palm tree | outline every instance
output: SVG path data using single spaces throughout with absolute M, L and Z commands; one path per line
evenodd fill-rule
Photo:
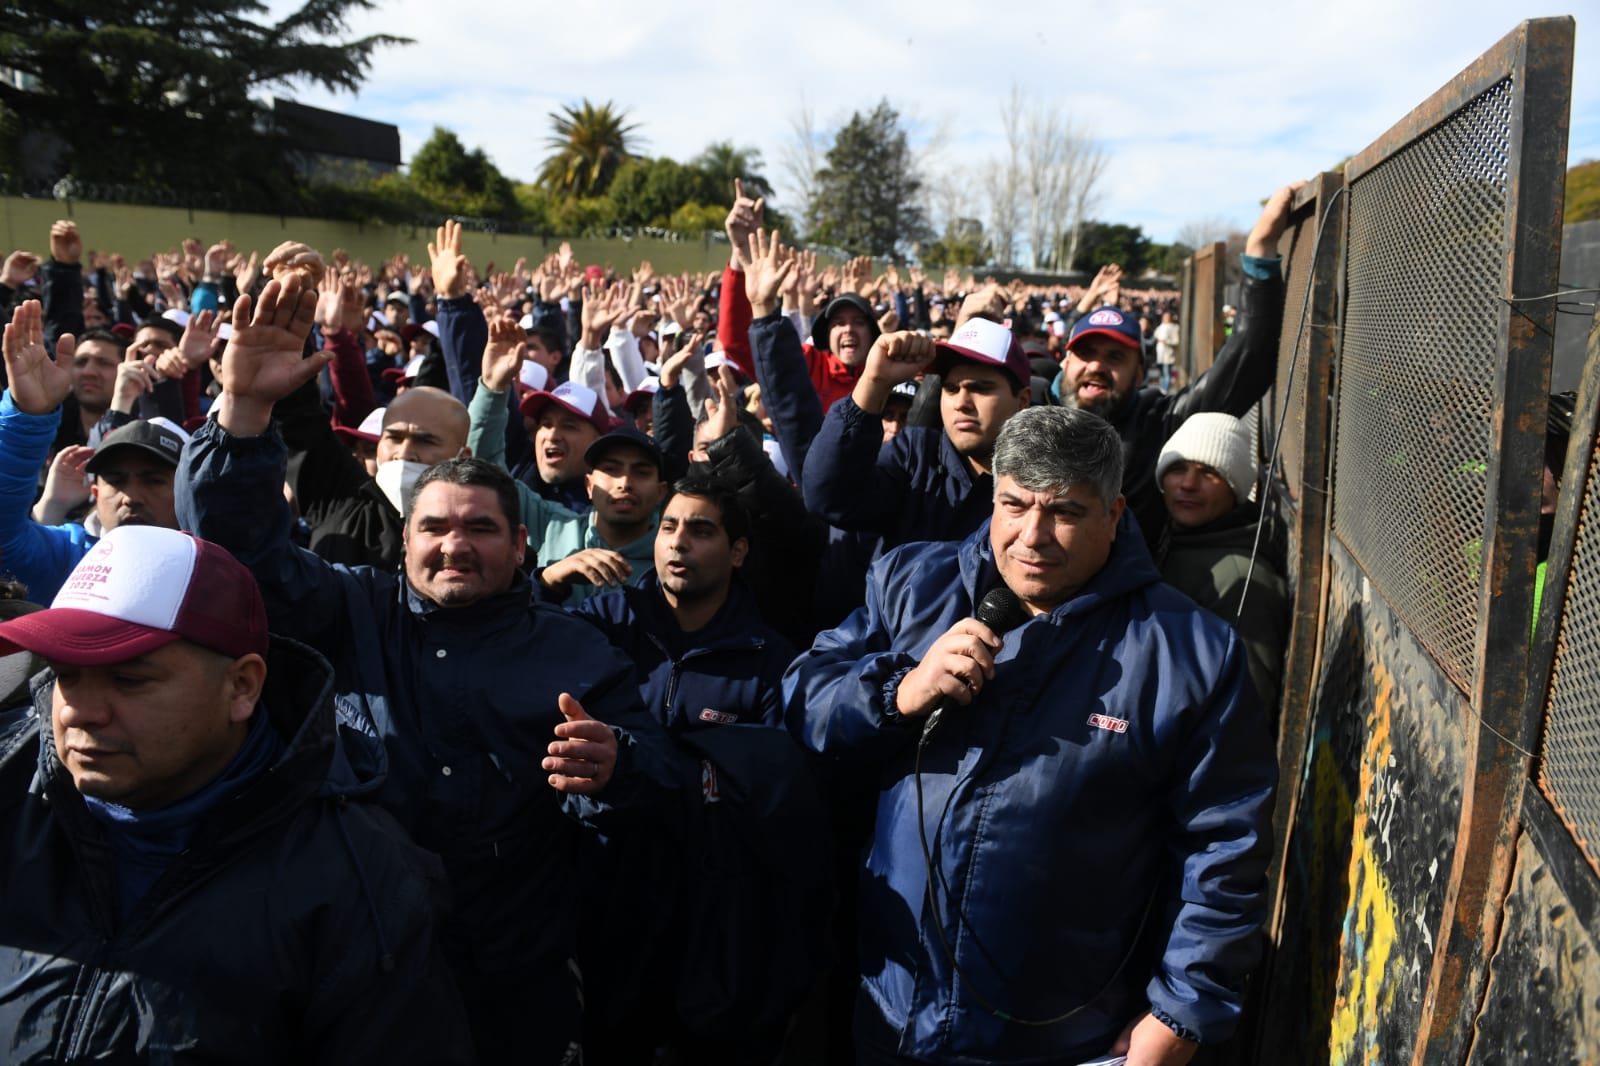
M 617 170 L 633 153 L 630 138 L 638 126 L 627 122 L 627 112 L 615 109 L 611 101 L 597 107 L 585 97 L 578 107 L 566 106 L 550 115 L 554 132 L 545 143 L 553 150 L 542 166 L 538 183 L 549 189 L 581 197 L 597 196 L 605 192 Z
M 752 147 L 735 147 L 732 142 L 724 141 L 711 143 L 690 165 L 703 172 L 715 187 L 716 198 L 709 201 L 716 203 L 730 202 L 734 178 L 742 179 L 744 191 L 750 197 L 772 197 L 773 191 L 770 182 L 759 172 L 763 165 L 761 151 Z

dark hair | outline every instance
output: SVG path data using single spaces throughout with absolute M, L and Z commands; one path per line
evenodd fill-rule
M 679 480 L 674 486 L 674 494 L 689 496 L 710 501 L 719 510 L 722 526 L 728 537 L 730 544 L 740 539 L 751 540 L 750 521 L 747 510 L 735 490 L 725 481 L 715 476 L 703 474 L 690 474 Z
M 107 328 L 98 327 L 86 330 L 75 339 L 78 345 L 91 341 L 113 344 L 119 352 L 125 352 L 128 346 L 128 341 Z
M 565 348 L 561 332 L 553 326 L 548 324 L 540 324 L 527 331 L 528 338 L 537 337 L 544 348 L 551 353 L 562 354 Z
M 184 328 L 175 321 L 160 315 L 151 315 L 138 323 L 137 330 L 148 328 L 155 328 L 167 333 L 176 341 L 181 339 Z
M 490 488 L 494 491 L 513 536 L 521 523 L 521 511 L 520 496 L 515 482 L 508 473 L 493 463 L 474 457 L 460 457 L 442 461 L 426 469 L 418 479 L 406 501 L 405 516 L 408 521 L 416 499 L 426 485 L 436 482 L 466 486 L 478 486 Z

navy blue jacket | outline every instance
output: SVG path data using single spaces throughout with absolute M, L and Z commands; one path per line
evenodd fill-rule
M 646 806 L 666 784 L 664 737 L 640 705 L 631 665 L 590 628 L 556 608 L 532 605 L 528 581 L 519 575 L 509 591 L 469 606 L 443 609 L 417 595 L 403 574 L 330 564 L 288 542 L 290 516 L 281 492 L 286 450 L 276 433 L 236 438 L 208 420 L 186 447 L 177 477 L 177 511 L 182 527 L 227 548 L 256 574 L 274 630 L 309 643 L 332 662 L 341 731 L 350 758 L 372 764 L 368 776 L 382 780 L 374 795 L 423 846 L 441 855 L 456 904 L 444 940 L 470 1011 L 477 999 L 560 983 L 575 947 L 571 909 L 580 825 L 564 811 L 604 819 L 612 808 Z M 556 704 L 559 693 L 568 691 L 598 720 L 621 727 L 618 769 L 599 804 L 553 791 L 541 766 L 554 726 L 563 720 Z M 547 1015 L 488 1017 L 474 1010 L 475 1040 L 486 1062 L 526 1050 L 531 1016 L 542 1036 L 577 1024 L 573 1003 L 546 1003 Z
M 323 657 L 290 641 L 273 639 L 265 692 L 255 714 L 266 715 L 285 746 L 275 764 L 196 820 L 188 845 L 124 917 L 119 917 L 114 845 L 61 764 L 49 725 L 53 678 L 40 675 L 33 708 L 0 717 L 0 968 L 0 1060 L 11 1066 L 65 1062 L 307 1064 L 475 1063 L 467 1019 L 436 934 L 444 887 L 437 860 L 411 843 L 391 817 L 371 804 L 346 801 L 359 781 L 336 749 L 332 674 Z
M 831 407 L 811 448 L 801 482 L 808 508 L 841 529 L 881 535 L 884 550 L 913 541 L 962 539 L 986 519 L 993 508 L 993 478 L 987 474 L 975 475 L 941 428 L 906 427 L 884 445 L 882 419 L 859 408 L 851 397 L 844 397 Z
M 672 735 L 734 722 L 777 725 L 783 722 L 782 675 L 796 654 L 787 640 L 763 623 L 753 596 L 738 578 L 732 583 L 728 600 L 705 628 L 688 634 L 682 632 L 660 589 L 657 575 L 652 569 L 637 586 L 623 587 L 586 600 L 574 613 L 594 625 L 634 663 L 642 680 L 640 691 L 646 707 Z
M 876 825 L 861 884 L 861 960 L 866 990 L 890 1027 L 902 1034 L 897 1053 L 933 1063 L 1075 1062 L 1106 1050 L 1127 1022 L 1148 1006 L 1175 1027 L 1208 1043 L 1228 1036 L 1239 1015 L 1243 982 L 1259 955 L 1276 765 L 1267 725 L 1249 682 L 1243 645 L 1229 627 L 1162 582 L 1134 525 L 1124 516 L 1107 563 L 1073 599 L 1007 633 L 991 680 L 971 705 L 946 714 L 921 757 L 924 823 L 940 873 L 935 913 L 919 837 L 915 761 L 922 720 L 906 721 L 893 711 L 893 693 L 903 674 L 998 581 L 986 524 L 963 542 L 907 545 L 873 564 L 865 606 L 795 662 L 784 684 L 791 730 L 812 749 L 873 760 L 882 770 Z M 981 995 L 1014 1017 L 1039 1020 L 1088 1004 L 1060 1024 L 1032 1027 L 1003 1022 L 979 1005 L 960 982 L 939 939 L 940 930 Z

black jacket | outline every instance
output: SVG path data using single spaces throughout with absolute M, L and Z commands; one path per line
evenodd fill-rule
M 435 936 L 440 877 L 437 862 L 410 843 L 392 819 L 373 805 L 347 802 L 357 780 L 336 751 L 331 669 L 319 655 L 291 642 L 275 640 L 261 707 L 287 745 L 277 764 L 199 819 L 191 843 L 121 922 L 117 917 L 114 869 L 107 839 L 57 758 L 49 728 L 51 685 L 47 674 L 36 688 L 36 705 L 0 721 L 0 1062 L 23 1063 L 467 1063 L 475 1061 L 462 1005 Z

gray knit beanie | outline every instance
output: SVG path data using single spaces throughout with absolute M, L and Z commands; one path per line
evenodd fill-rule
M 1198 413 L 1188 418 L 1163 446 L 1156 468 L 1157 486 L 1170 466 L 1183 461 L 1202 463 L 1216 470 L 1227 482 L 1234 493 L 1236 504 L 1242 504 L 1249 499 L 1254 488 L 1258 470 L 1248 427 L 1239 418 L 1223 413 Z

